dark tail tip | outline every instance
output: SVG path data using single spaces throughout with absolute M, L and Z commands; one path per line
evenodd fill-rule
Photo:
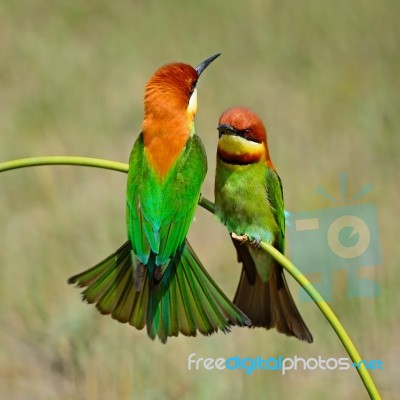
M 234 302 L 251 320 L 251 327 L 263 327 L 267 329 L 276 328 L 278 332 L 298 338 L 298 339 L 309 343 L 313 343 L 313 338 L 302 318 L 291 296 L 284 277 L 283 272 L 279 267 L 275 267 L 273 274 L 268 282 L 263 282 L 257 274 L 255 282 L 251 285 L 243 268 L 238 287 L 235 295 Z

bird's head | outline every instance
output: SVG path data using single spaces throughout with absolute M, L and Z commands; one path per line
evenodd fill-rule
M 194 132 L 194 119 L 197 109 L 197 85 L 199 77 L 205 69 L 220 54 L 216 54 L 203 62 L 195 68 L 183 63 L 176 63 L 168 64 L 160 68 L 154 73 L 146 84 L 144 102 L 144 117 L 142 127 L 142 136 L 147 159 L 159 177 L 163 179 L 174 164 L 185 147 L 188 139 Z
M 146 84 L 144 101 L 145 113 L 145 118 L 158 121 L 167 120 L 171 121 L 181 117 L 185 112 L 189 119 L 189 123 L 192 122 L 197 111 L 197 84 L 200 76 L 207 66 L 221 54 L 216 54 L 203 62 L 195 68 L 187 64 L 181 63 L 173 63 L 165 65 L 160 68 L 154 73 Z
M 219 135 L 218 152 L 218 156 L 224 161 L 231 164 L 235 164 L 246 165 L 264 160 L 269 166 L 273 167 L 269 154 L 267 142 L 267 135 L 265 127 L 261 120 L 254 112 L 247 108 L 243 107 L 232 107 L 223 112 L 219 120 L 218 128 Z

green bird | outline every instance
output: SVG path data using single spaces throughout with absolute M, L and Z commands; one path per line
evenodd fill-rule
M 270 158 L 265 127 L 259 117 L 244 106 L 227 109 L 220 117 L 218 129 L 219 133 L 215 185 L 215 214 L 227 227 L 237 251 L 238 260 L 243 265 L 239 283 L 233 302 L 250 318 L 252 327 L 264 327 L 268 329 L 275 327 L 277 331 L 311 343 L 313 338 L 296 307 L 288 288 L 282 268 L 271 256 L 258 247 L 260 241 L 268 242 L 283 254 L 285 247 L 285 221 L 283 195 L 281 181 Z
M 197 109 L 197 82 L 202 72 L 219 54 L 209 58 L 195 68 L 183 63 L 168 64 L 158 69 L 147 82 L 144 98 L 144 118 L 141 132 L 134 145 L 130 156 L 127 189 L 126 217 L 128 241 L 114 253 L 92 268 L 69 279 L 69 283 L 75 283 L 80 287 L 86 287 L 82 297 L 89 303 L 95 303 L 101 314 L 110 314 L 115 319 L 123 323 L 127 322 L 141 330 L 146 324 L 149 337 L 153 339 L 157 336 L 164 344 L 169 336 L 176 336 L 180 333 L 189 336 L 196 336 L 198 330 L 203 335 L 211 334 L 219 329 L 227 333 L 232 325 L 249 325 L 249 320 L 225 295 L 208 274 L 187 241 L 186 236 L 194 215 L 207 169 L 206 154 L 200 138 L 195 134 L 194 120 Z

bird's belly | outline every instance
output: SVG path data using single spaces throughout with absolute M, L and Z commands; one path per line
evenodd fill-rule
M 251 237 L 273 243 L 277 229 L 277 225 L 271 210 L 267 197 L 265 185 L 256 181 L 247 180 L 246 185 L 238 185 L 232 176 L 232 180 L 226 179 L 223 185 L 215 194 L 216 215 L 227 227 L 230 232 L 234 232 L 239 235 L 247 234 Z

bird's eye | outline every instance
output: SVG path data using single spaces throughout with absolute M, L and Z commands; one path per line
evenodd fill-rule
M 245 129 L 244 133 L 244 137 L 247 138 L 252 137 L 253 134 L 251 129 Z

